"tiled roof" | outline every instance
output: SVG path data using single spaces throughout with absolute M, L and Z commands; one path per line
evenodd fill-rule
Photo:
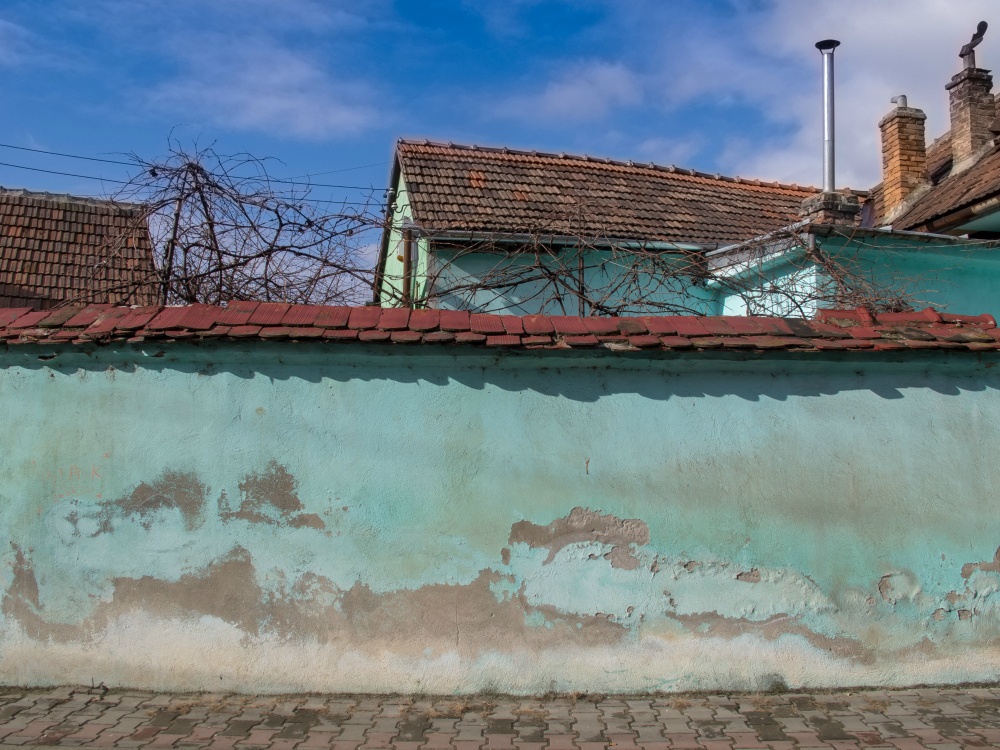
M 397 148 L 397 165 L 406 181 L 415 223 L 428 232 L 460 231 L 494 233 L 542 233 L 577 237 L 624 239 L 714 245 L 746 240 L 797 221 L 802 201 L 820 191 L 814 188 L 705 174 L 685 169 L 583 157 L 427 142 L 399 141 Z
M 150 238 L 145 224 L 138 221 L 141 215 L 137 207 L 76 197 L 0 189 L 0 306 L 29 305 L 49 308 L 68 300 L 86 302 L 139 303 L 152 301 L 149 288 L 141 289 L 139 295 L 128 292 L 129 281 L 152 278 L 153 268 Z
M 949 176 L 923 194 L 919 199 L 902 214 L 893 220 L 894 229 L 920 229 L 934 221 L 1000 193 L 1000 146 L 998 146 L 961 174 Z
M 872 352 L 914 350 L 1000 351 L 1000 332 L 993 317 L 940 314 L 930 309 L 914 313 L 888 313 L 874 317 L 864 310 L 823 311 L 817 320 L 741 317 L 707 317 L 685 316 L 624 318 L 587 318 L 532 315 L 523 317 L 473 314 L 464 311 L 412 310 L 401 308 L 308 306 L 277 303 L 234 302 L 225 307 L 198 304 L 178 307 L 117 307 L 97 305 L 56 310 L 0 309 L 0 345 L 68 344 L 190 340 L 272 340 L 361 343 L 372 346 L 427 345 L 492 348 L 558 350 L 593 348 L 617 351 L 723 351 L 758 352 L 789 350 L 810 352 L 852 350 Z

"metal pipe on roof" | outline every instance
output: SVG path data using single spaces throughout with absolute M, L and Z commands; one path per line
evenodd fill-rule
M 816 43 L 816 48 L 821 52 L 823 59 L 824 119 L 824 168 L 823 191 L 827 193 L 835 192 L 835 135 L 834 120 L 835 116 L 834 97 L 834 51 L 840 44 L 838 40 L 828 39 Z

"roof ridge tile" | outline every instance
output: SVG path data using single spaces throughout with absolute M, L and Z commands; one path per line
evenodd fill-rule
M 872 315 L 866 310 L 822 310 L 814 320 L 729 316 L 657 316 L 598 318 L 543 314 L 519 316 L 446 310 L 233 302 L 226 306 L 206 305 L 126 307 L 103 305 L 47 310 L 28 308 L 0 308 L 0 344 L 21 345 L 44 342 L 102 345 L 115 341 L 137 343 L 150 340 L 288 340 L 359 341 L 374 345 L 455 345 L 557 350 L 594 347 L 612 352 L 661 350 L 760 352 L 786 349 L 814 351 L 880 351 L 931 350 L 1000 351 L 1000 332 L 992 315 L 954 315 L 927 309 L 918 312 Z

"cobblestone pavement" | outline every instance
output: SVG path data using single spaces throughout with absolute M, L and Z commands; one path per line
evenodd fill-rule
M 572 750 L 698 748 L 713 750 L 819 748 L 935 748 L 1000 747 L 1000 687 L 802 694 L 755 694 L 627 697 L 569 696 L 526 699 L 513 697 L 301 696 L 248 696 L 224 694 L 169 694 L 77 688 L 30 690 L 0 689 L 0 748 L 46 746 L 145 748 L 205 748 L 209 750 L 318 750 L 395 749 L 402 750 Z

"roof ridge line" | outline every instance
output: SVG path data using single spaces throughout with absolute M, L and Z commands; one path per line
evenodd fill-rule
M 99 207 L 120 208 L 133 210 L 142 207 L 141 203 L 114 200 L 110 199 L 81 196 L 65 193 L 54 193 L 46 191 L 34 191 L 23 188 L 11 188 L 0 186 L 0 196 L 9 196 L 30 198 L 60 203 L 75 203 Z
M 804 192 L 818 193 L 822 190 L 818 187 L 743 177 L 704 172 L 675 165 L 661 165 L 653 162 L 643 163 L 630 160 L 626 161 L 580 154 L 556 153 L 533 150 L 516 149 L 504 146 L 483 146 L 434 141 L 427 139 L 411 139 L 399 138 L 396 144 L 441 148 L 462 151 L 475 151 L 493 154 L 536 157 L 577 161 L 588 163 L 649 169 L 657 171 L 696 177 L 723 182 L 761 187 L 769 187 Z M 848 188 L 853 195 L 866 195 L 867 191 Z

